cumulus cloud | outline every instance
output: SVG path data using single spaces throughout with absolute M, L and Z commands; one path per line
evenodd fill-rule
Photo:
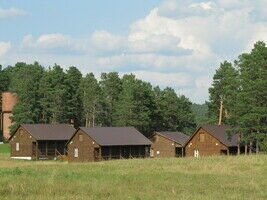
M 132 71 L 130 72 L 122 73 L 122 75 L 131 73 L 135 75 L 138 79 L 145 80 L 143 81 L 149 82 L 153 85 L 157 85 L 161 87 L 171 87 L 175 88 L 183 86 L 185 86 L 190 83 L 190 82 L 192 79 L 190 75 L 185 73 L 163 73 L 159 72 L 143 71 Z
M 11 47 L 11 43 L 9 42 L 0 42 L 0 56 L 4 56 L 9 50 Z
M 81 66 L 84 73 L 90 71 L 98 72 L 103 71 L 118 71 L 122 73 L 132 72 L 139 78 L 157 85 L 174 87 L 178 93 L 183 93 L 196 102 L 204 102 L 208 97 L 208 89 L 210 85 L 212 76 L 219 64 L 226 59 L 230 61 L 236 58 L 239 54 L 250 50 L 258 39 L 267 42 L 267 23 L 266 0 L 253 1 L 249 0 L 217 0 L 213 1 L 183 0 L 167 0 L 152 10 L 144 17 L 129 25 L 129 29 L 125 35 L 114 34 L 105 30 L 97 30 L 90 35 L 83 38 L 74 38 L 73 36 L 60 33 L 43 34 L 38 37 L 27 35 L 23 38 L 19 49 L 10 59 L 14 58 L 18 61 L 25 61 L 30 62 L 37 60 L 44 64 L 49 64 L 57 63 L 66 66 L 72 65 Z M 6 54 L 7 50 L 3 51 L 0 44 L 0 50 Z
M 20 9 L 14 8 L 4 9 L 0 8 L 0 19 L 8 18 L 16 16 L 21 16 L 26 14 L 26 12 Z
M 34 52 L 32 51 L 43 53 L 64 54 L 72 54 L 81 53 L 85 51 L 86 43 L 86 41 L 80 41 L 75 39 L 68 35 L 66 35 L 59 33 L 55 33 L 51 34 L 44 34 L 37 38 L 34 38 L 31 34 L 27 35 L 22 39 L 21 46 L 20 50 L 23 52 Z

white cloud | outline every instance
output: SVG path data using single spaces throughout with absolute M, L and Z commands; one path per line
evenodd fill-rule
M 94 47 L 99 51 L 115 51 L 120 50 L 126 48 L 126 38 L 118 35 L 114 35 L 108 32 L 103 30 L 104 31 L 96 31 L 92 34 L 91 39 L 91 41 Z
M 189 75 L 185 73 L 165 73 L 146 71 L 133 71 L 129 72 L 121 73 L 123 74 L 128 74 L 132 73 L 133 74 L 139 79 L 149 82 L 153 85 L 157 85 L 161 87 L 171 87 L 175 88 L 179 87 L 184 86 L 190 83 L 191 79 L 190 75 Z
M 5 64 L 20 61 L 32 62 L 37 60 L 46 65 L 57 63 L 66 66 L 74 65 L 80 67 L 84 73 L 91 71 L 97 72 L 108 71 L 133 72 L 139 78 L 150 82 L 155 85 L 168 86 L 174 87 L 178 93 L 183 93 L 196 102 L 204 102 L 207 98 L 212 75 L 221 61 L 235 59 L 239 54 L 250 50 L 255 42 L 259 40 L 267 41 L 267 23 L 266 0 L 253 1 L 249 0 L 226 0 L 204 1 L 200 2 L 196 0 L 166 0 L 158 7 L 153 9 L 144 17 L 131 24 L 125 35 L 114 34 L 104 30 L 95 31 L 91 35 L 80 38 L 75 38 L 70 35 L 59 33 L 44 34 L 37 37 L 30 35 L 24 37 L 19 50 L 8 56 L 7 50 L 3 51 L 5 55 Z M 2 49 L 0 44 L 0 54 Z
M 0 56 L 4 56 L 9 50 L 11 47 L 11 43 L 9 42 L 0 42 Z
M 84 52 L 86 48 L 86 43 L 89 43 L 85 40 L 77 40 L 68 35 L 66 35 L 59 33 L 54 33 L 52 34 L 44 34 L 39 37 L 36 40 L 32 35 L 28 35 L 24 36 L 23 41 L 22 39 L 20 50 L 23 52 L 34 52 L 58 54 L 67 54 L 71 53 L 74 54 Z
M 182 89 L 177 90 L 177 93 L 182 95 L 182 94 L 186 96 L 192 100 L 194 102 L 203 103 L 207 100 L 209 96 L 208 89 L 210 87 L 212 80 L 213 79 L 209 76 L 200 76 L 195 79 L 193 87 Z
M 4 9 L 0 8 L 0 19 L 1 19 L 17 16 L 21 16 L 26 14 L 26 12 L 20 9 L 14 8 Z

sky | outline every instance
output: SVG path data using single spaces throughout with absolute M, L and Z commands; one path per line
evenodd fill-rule
M 23 62 L 32 63 L 36 61 L 46 67 L 51 66 L 57 63 L 66 69 L 70 66 L 76 66 L 83 74 L 94 72 L 98 78 L 101 72 L 117 71 L 121 75 L 132 72 L 137 78 L 150 82 L 154 86 L 158 85 L 162 88 L 171 87 L 180 95 L 184 95 L 196 103 L 204 103 L 208 98 L 208 89 L 211 85 L 213 75 L 223 60 L 233 61 L 242 53 L 251 51 L 254 43 L 259 40 L 267 42 L 267 0 L 216 0 L 212 1 L 188 0 L 136 0 L 132 1 L 118 0 L 56 0 L 0 0 L 0 64 L 4 66 L 13 65 L 17 62 Z

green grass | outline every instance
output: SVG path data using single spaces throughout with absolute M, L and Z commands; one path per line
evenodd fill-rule
M 0 144 L 0 153 L 9 153 L 10 151 L 9 144 Z
M 229 156 L 198 158 L 200 159 L 190 158 L 150 159 L 118 160 L 93 163 L 71 163 L 56 161 L 28 161 L 4 159 L 0 160 L 0 195 L 1 199 L 110 199 L 123 200 L 128 199 L 132 200 L 145 199 L 166 199 L 170 200 L 174 199 L 193 200 L 225 200 L 229 199 L 234 200 L 267 200 L 267 155 L 259 155 L 257 156 L 245 156 L 233 157 Z

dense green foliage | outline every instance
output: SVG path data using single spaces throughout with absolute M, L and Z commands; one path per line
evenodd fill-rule
M 193 112 L 195 116 L 195 121 L 197 125 L 206 124 L 212 123 L 209 121 L 211 121 L 210 118 L 207 117 L 208 110 L 208 106 L 207 103 L 201 104 L 199 104 L 193 103 L 191 107 Z
M 178 96 L 173 89 L 167 88 L 162 90 L 157 87 L 153 88 L 151 84 L 138 79 L 133 74 L 125 75 L 120 79 L 118 72 L 102 73 L 99 82 L 95 77 L 93 73 L 88 73 L 83 77 L 80 71 L 75 67 L 69 67 L 66 71 L 57 64 L 46 69 L 36 62 L 34 64 L 18 63 L 14 66 L 10 66 L 5 69 L 0 71 L 0 79 L 3 83 L 1 91 L 9 90 L 17 94 L 19 100 L 14 109 L 12 119 L 14 123 L 12 127 L 13 132 L 19 124 L 26 123 L 74 123 L 75 127 L 82 126 L 134 126 L 143 133 L 148 136 L 155 131 L 182 131 L 189 134 L 195 127 L 194 115 L 191 109 L 192 104 L 185 96 Z
M 69 164 L 59 161 L 28 161 L 5 159 L 0 159 L 0 196 L 2 200 L 17 199 L 36 199 L 40 200 L 55 199 L 77 199 L 118 200 L 149 200 L 153 199 L 158 200 L 222 200 L 267 200 L 267 155 L 259 155 L 257 156 L 218 156 L 198 158 L 137 159 L 123 160 L 116 160 L 91 163 L 73 163 Z
M 220 67 L 216 72 L 212 86 L 209 90 L 210 94 L 209 109 L 208 113 L 211 118 L 215 119 L 215 123 L 217 122 L 219 114 L 220 100 L 223 99 L 223 108 L 222 123 L 233 125 L 234 128 L 229 132 L 233 133 L 241 133 L 241 140 L 244 144 L 249 143 L 250 147 L 250 152 L 253 148 L 253 142 L 256 146 L 255 152 L 258 152 L 260 143 L 262 147 L 267 137 L 267 48 L 265 42 L 256 42 L 250 53 L 241 54 L 235 62 L 234 68 L 231 63 L 227 62 L 222 63 Z

